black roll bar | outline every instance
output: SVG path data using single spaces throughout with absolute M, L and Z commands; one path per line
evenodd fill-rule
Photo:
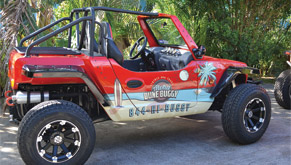
M 77 48 L 79 48 L 79 24 L 77 24 L 76 27 L 76 36 L 77 44 Z M 79 12 L 76 12 L 76 17 L 75 15 L 77 21 L 78 18 L 79 20 Z M 69 38 L 70 38 L 70 37 L 69 36 Z
M 73 20 L 69 17 L 65 17 L 63 18 L 62 18 L 48 25 L 41 28 L 27 36 L 22 39 L 19 44 L 19 47 L 22 47 L 23 43 L 27 40 L 33 37 L 46 30 L 50 28 L 63 21 L 68 20 L 71 22 Z
M 93 56 L 94 51 L 93 53 L 94 47 L 93 48 L 94 44 L 95 37 L 94 39 L 95 24 L 95 10 L 93 8 L 89 8 L 89 11 L 90 9 L 92 19 L 91 24 L 90 33 L 89 31 L 90 35 L 89 37 L 90 39 L 89 43 L 90 47 L 90 56 Z
M 29 45 L 27 49 L 26 48 L 26 52 L 24 57 L 28 57 L 30 56 L 30 52 L 31 50 L 34 46 L 39 44 L 56 35 L 66 30 L 67 29 L 72 27 L 72 26 L 77 24 L 83 21 L 87 21 L 87 20 L 91 21 L 93 19 L 90 17 L 81 17 L 83 18 L 79 18 L 79 19 L 72 22 L 59 29 L 44 36 L 38 39 Z
M 84 21 L 82 25 L 81 37 L 80 42 L 78 49 L 79 50 L 81 50 L 83 45 L 85 34 L 86 23 L 88 22 Z M 88 14 L 88 12 L 86 12 L 85 11 L 84 16 L 87 16 Z
M 158 13 L 144 12 L 136 11 L 121 9 L 115 8 L 105 7 L 101 7 L 97 6 L 95 7 L 87 7 L 83 8 L 73 9 L 71 13 L 77 12 L 92 11 L 92 10 L 95 11 L 97 10 L 108 11 L 123 13 L 133 14 L 137 15 L 152 16 L 158 16 Z
M 46 35 L 38 39 L 29 45 L 27 49 L 24 57 L 29 57 L 31 49 L 36 45 L 37 45 L 58 34 L 69 28 L 68 48 L 72 47 L 71 46 L 72 30 L 72 26 L 77 25 L 76 29 L 77 41 L 78 50 L 81 50 L 82 47 L 84 42 L 83 41 L 85 36 L 86 22 L 89 21 L 91 22 L 90 31 L 89 30 L 90 36 L 89 34 L 90 41 L 89 39 L 90 56 L 93 56 L 94 30 L 95 32 L 95 23 L 100 24 L 99 22 L 95 21 L 95 11 L 99 10 L 104 11 L 109 11 L 121 13 L 125 13 L 138 15 L 151 16 L 158 16 L 158 13 L 143 12 L 127 10 L 114 8 L 104 7 L 100 7 L 96 6 L 98 7 L 89 7 L 74 9 L 71 12 L 70 17 L 66 17 L 56 21 L 38 30 L 27 36 L 20 41 L 19 47 L 22 47 L 24 41 L 39 34 L 40 33 L 48 29 L 65 20 L 69 20 L 71 22 L 70 23 L 61 28 Z M 83 20 L 81 35 L 80 44 L 79 41 L 79 23 L 82 22 Z M 80 18 L 79 19 L 79 14 L 80 12 L 84 12 L 84 17 Z M 76 19 L 77 20 L 73 21 L 73 17 L 75 13 L 76 15 Z M 91 14 L 91 16 L 88 16 L 89 11 Z
M 76 19 L 78 14 L 79 15 L 80 12 L 84 12 L 84 16 L 87 16 L 89 12 L 91 13 L 92 21 L 90 28 L 90 39 L 89 43 L 90 47 L 90 56 L 93 56 L 93 45 L 94 39 L 95 23 L 94 25 L 95 19 L 95 11 L 99 10 L 104 11 L 109 11 L 123 13 L 133 14 L 137 15 L 154 16 L 158 16 L 158 13 L 143 12 L 127 10 L 114 8 L 104 7 L 86 7 L 84 8 L 72 9 L 70 16 L 72 20 L 73 18 L 74 13 L 76 13 Z M 81 37 L 80 44 L 78 44 L 78 50 L 82 50 L 81 49 L 83 45 L 83 41 L 85 36 L 85 32 L 86 22 L 85 20 L 82 25 Z M 76 34 L 78 37 L 79 32 L 77 29 Z M 71 35 L 69 35 L 69 42 L 71 39 Z

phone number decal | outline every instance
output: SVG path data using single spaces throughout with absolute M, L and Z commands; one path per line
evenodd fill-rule
M 186 113 L 189 109 L 190 105 L 189 103 L 187 104 L 170 104 L 158 105 L 154 105 L 147 109 L 144 105 L 144 107 L 136 108 L 130 108 L 129 111 L 129 117 L 139 116 L 147 114 L 156 114 L 162 112 L 166 113 L 177 112 L 182 112 L 186 111 Z

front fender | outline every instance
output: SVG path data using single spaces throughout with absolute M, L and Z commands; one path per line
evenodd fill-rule
M 255 68 L 249 67 L 237 67 L 231 66 L 227 69 L 226 69 L 221 78 L 219 82 L 214 89 L 210 97 L 213 98 L 214 98 L 220 94 L 222 90 L 228 86 L 232 81 L 236 79 L 238 75 L 245 75 L 245 82 L 247 79 L 248 74 L 260 74 L 260 70 Z

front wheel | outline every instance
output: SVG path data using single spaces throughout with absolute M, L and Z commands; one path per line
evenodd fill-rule
M 271 115 L 271 106 L 270 99 L 265 89 L 260 86 L 252 84 L 242 84 L 235 88 L 231 91 L 226 99 L 223 107 L 222 116 L 222 123 L 224 131 L 229 138 L 233 141 L 242 144 L 248 144 L 253 143 L 260 139 L 263 135 L 267 128 L 269 124 Z
M 23 160 L 27 164 L 51 164 L 55 163 L 70 164 L 83 164 L 89 157 L 94 147 L 95 141 L 95 130 L 92 121 L 86 112 L 79 106 L 71 102 L 60 100 L 54 100 L 41 103 L 32 108 L 24 117 L 20 125 L 17 138 L 19 152 Z

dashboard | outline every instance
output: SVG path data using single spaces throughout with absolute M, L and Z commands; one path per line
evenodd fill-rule
M 157 70 L 178 70 L 183 68 L 187 65 L 193 60 L 194 60 L 190 51 L 179 49 L 168 47 L 153 47 L 155 48 L 150 48 L 150 50 L 154 55 L 155 64 L 157 65 Z
M 165 54 L 172 56 L 176 56 L 177 57 L 182 55 L 181 51 L 179 50 L 181 49 L 169 48 L 171 47 L 167 47 L 163 49 L 159 52 L 163 53 L 167 53 Z

